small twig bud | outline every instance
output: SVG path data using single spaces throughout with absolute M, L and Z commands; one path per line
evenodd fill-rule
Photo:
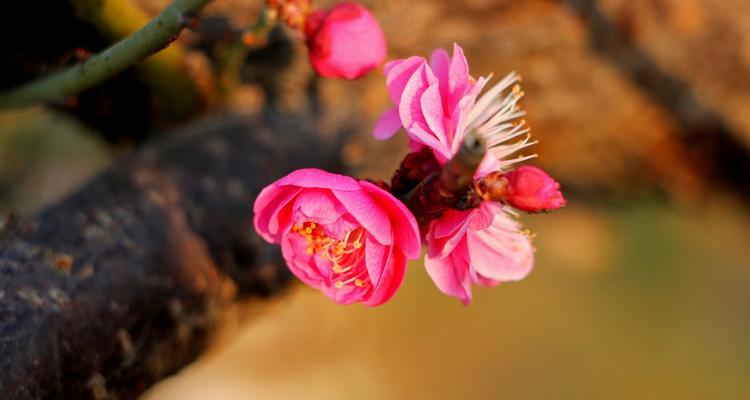
M 486 153 L 486 146 L 483 140 L 477 135 L 469 132 L 457 154 L 439 169 L 426 176 L 420 183 L 404 196 L 404 201 L 416 217 L 421 226 L 425 226 L 429 221 L 441 215 L 446 208 L 467 209 L 478 206 L 475 196 L 470 196 L 475 173 Z M 409 160 L 410 154 L 405 161 Z
M 474 175 L 485 154 L 486 148 L 484 141 L 475 133 L 471 132 L 465 138 L 461 147 L 457 154 L 449 161 L 444 166 L 441 173 L 440 178 L 441 187 L 440 188 L 441 194 L 447 197 L 461 197 L 470 189 Z

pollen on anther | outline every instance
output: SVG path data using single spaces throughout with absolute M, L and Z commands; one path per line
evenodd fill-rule
M 335 288 L 340 289 L 344 287 L 344 283 L 341 281 L 336 281 L 334 284 L 334 286 Z

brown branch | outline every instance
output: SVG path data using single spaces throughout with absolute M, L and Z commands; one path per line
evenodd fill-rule
M 646 94 L 652 98 L 668 111 L 679 126 L 681 135 L 676 139 L 682 142 L 694 158 L 701 163 L 702 172 L 711 182 L 724 184 L 746 198 L 750 198 L 750 151 L 718 113 L 701 102 L 695 95 L 689 85 L 664 71 L 649 54 L 632 42 L 626 31 L 614 23 L 601 9 L 596 0 L 562 0 L 582 21 L 588 30 L 590 44 L 595 51 L 608 60 Z
M 273 117 L 253 118 L 230 115 L 206 122 L 157 143 L 153 143 L 105 173 L 72 196 L 25 222 L 10 223 L 6 219 L 0 239 L 0 399 L 76 398 L 134 398 L 155 381 L 175 371 L 198 356 L 227 304 L 239 296 L 264 296 L 276 293 L 288 282 L 287 270 L 279 265 L 277 249 L 263 244 L 251 229 L 252 200 L 263 186 L 294 168 L 306 166 L 326 167 L 337 153 L 310 130 L 315 122 L 301 117 Z
M 427 159 L 425 164 L 436 167 L 435 171 L 422 171 L 427 174 L 407 193 L 401 196 L 407 206 L 415 216 L 420 226 L 424 227 L 430 221 L 440 216 L 446 208 L 467 209 L 478 206 L 478 200 L 471 197 L 470 192 L 474 176 L 486 152 L 486 144 L 478 135 L 471 133 L 466 136 L 459 151 L 447 162 L 441 167 Z M 404 182 L 402 174 L 409 172 L 403 162 L 401 167 L 394 176 L 396 182 L 400 181 Z M 404 189 L 394 186 L 394 193 L 399 194 Z M 414 154 L 421 158 L 423 152 L 408 155 L 407 159 Z M 426 153 L 431 155 L 431 150 L 427 149 Z

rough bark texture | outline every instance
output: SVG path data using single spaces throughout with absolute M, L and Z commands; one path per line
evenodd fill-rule
M 252 198 L 270 181 L 297 167 L 332 165 L 336 153 L 311 131 L 314 124 L 305 118 L 269 116 L 255 118 L 227 115 L 175 134 L 127 158 L 70 197 L 26 222 L 5 222 L 0 243 L 0 399 L 71 398 L 134 398 L 158 379 L 177 370 L 199 355 L 224 306 L 238 296 L 265 296 L 278 292 L 288 280 L 287 272 L 277 261 L 277 249 L 264 245 L 251 229 Z

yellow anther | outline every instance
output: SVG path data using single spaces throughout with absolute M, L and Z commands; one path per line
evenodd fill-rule
M 356 249 L 358 249 L 362 247 L 362 243 L 358 239 L 352 243 L 352 246 Z
M 355 285 L 358 287 L 365 287 L 367 286 L 367 282 L 360 279 L 356 279 L 355 281 Z
M 341 281 L 336 281 L 334 284 L 334 286 L 335 288 L 340 289 L 344 287 L 344 283 Z

